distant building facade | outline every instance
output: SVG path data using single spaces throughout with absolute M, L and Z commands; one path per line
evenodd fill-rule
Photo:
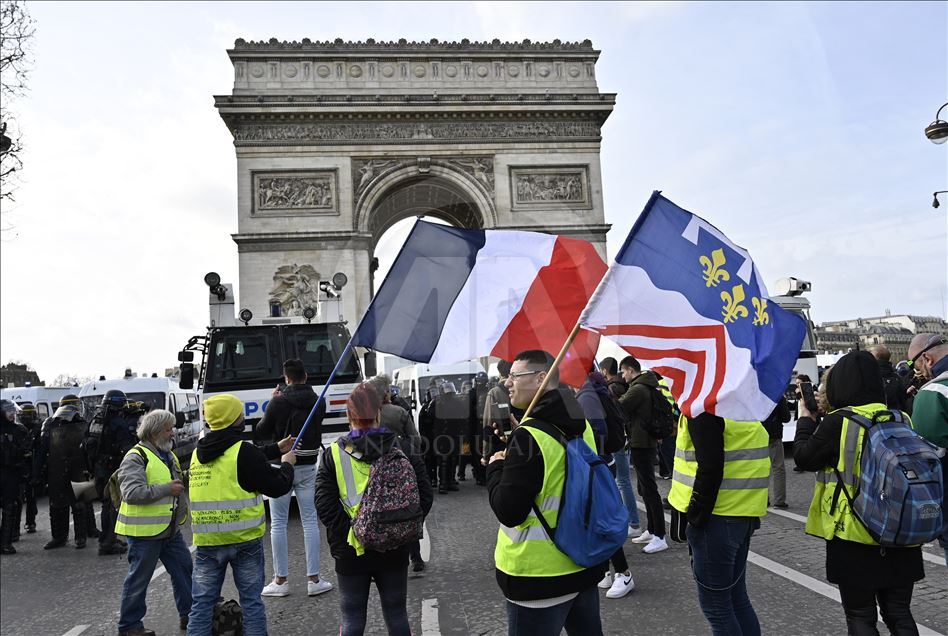
M 900 315 L 886 315 L 886 316 L 825 322 L 814 329 L 817 342 L 817 350 L 822 353 L 843 353 L 856 349 L 867 349 L 875 345 L 883 345 L 889 349 L 893 363 L 907 358 L 908 346 L 915 334 L 928 332 L 948 335 L 948 322 L 938 317 L 930 316 Z
M 31 386 L 45 386 L 45 382 L 40 381 L 38 374 L 33 370 L 28 368 L 26 364 L 16 364 L 12 362 L 0 367 L 0 384 L 4 387 L 22 387 L 30 383 Z

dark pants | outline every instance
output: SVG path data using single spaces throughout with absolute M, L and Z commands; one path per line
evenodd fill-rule
M 86 516 L 86 504 L 80 502 L 76 502 L 68 506 L 50 506 L 49 511 L 51 531 L 53 541 L 66 542 L 69 537 L 69 517 L 70 509 L 72 510 L 74 533 L 76 541 L 85 540 L 87 536 L 86 526 L 85 522 Z
M 365 632 L 367 616 L 367 607 L 371 583 L 374 579 L 379 595 L 382 613 L 389 634 L 396 636 L 411 636 L 411 631 L 407 611 L 407 568 L 398 567 L 365 574 L 336 574 L 340 595 L 341 625 L 340 636 L 361 636 Z
M 624 553 L 624 547 L 620 546 L 614 554 L 610 558 L 610 562 L 613 568 L 616 573 L 623 573 L 629 569 L 627 559 Z M 615 478 L 617 474 L 617 467 L 615 461 L 608 466 L 613 477 Z
M 664 537 L 666 532 L 662 502 L 655 479 L 653 459 L 655 455 L 655 448 L 631 448 L 631 455 L 632 464 L 635 471 L 638 491 L 646 507 L 648 532 L 656 537 Z
M 445 489 L 448 485 L 457 483 L 456 474 L 456 469 L 458 462 L 458 455 L 440 455 L 437 457 L 438 475 L 438 480 L 439 490 Z
M 916 635 L 919 633 L 910 609 L 914 583 L 903 586 L 874 590 L 840 585 L 839 590 L 850 636 L 878 636 L 877 623 L 877 601 L 883 620 L 891 634 L 898 636 Z
M 143 619 L 147 611 L 146 600 L 147 589 L 159 560 L 165 567 L 170 578 L 174 597 L 179 617 L 188 616 L 192 606 L 192 595 L 191 591 L 193 566 L 191 555 L 180 532 L 176 532 L 172 538 L 157 539 L 128 537 L 129 548 L 128 553 L 129 570 L 123 585 L 120 616 L 118 626 L 119 631 L 129 631 L 143 626 Z
M 712 515 L 706 525 L 700 528 L 689 525 L 686 530 L 694 577 L 697 585 L 699 604 L 715 636 L 759 636 L 761 632 L 759 622 L 748 596 L 746 586 L 746 565 L 751 535 L 761 525 L 757 517 L 728 517 Z
M 602 632 L 598 591 L 596 585 L 578 594 L 574 599 L 558 605 L 546 608 L 528 608 L 506 601 L 508 625 L 508 636 L 558 636 L 564 628 L 569 636 L 601 636 Z
M 673 471 L 674 455 L 676 444 L 676 437 L 671 437 L 663 439 L 659 444 L 658 447 L 659 472 L 662 477 L 670 477 Z

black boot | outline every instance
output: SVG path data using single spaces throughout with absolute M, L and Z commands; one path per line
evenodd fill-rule
M 80 550 L 86 546 L 86 514 L 85 510 L 86 504 L 80 503 L 75 503 L 72 508 L 73 520 L 75 539 L 75 547 Z
M 52 549 L 64 546 L 68 540 L 69 532 L 69 506 L 50 506 L 49 511 L 52 540 L 45 545 L 44 549 Z
M 0 554 L 8 555 L 17 553 L 15 549 L 12 545 L 13 539 L 13 526 L 16 520 L 15 514 L 16 510 L 15 504 L 9 504 L 2 507 L 0 511 Z
M 85 509 L 87 533 L 88 538 L 98 539 L 101 536 L 96 523 L 94 504 L 92 502 L 84 504 Z

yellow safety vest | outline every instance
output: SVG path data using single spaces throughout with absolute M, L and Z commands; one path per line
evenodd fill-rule
M 371 464 L 354 458 L 351 454 L 341 447 L 341 438 L 330 446 L 334 464 L 336 481 L 342 504 L 350 520 L 354 519 L 360 508 L 363 494 L 367 487 L 368 483 Z M 357 556 L 365 554 L 365 549 L 354 533 L 350 523 L 347 539 L 348 544 L 355 549 Z
M 496 568 L 510 576 L 549 577 L 566 575 L 584 570 L 559 549 L 547 534 L 535 513 L 532 509 L 524 522 L 514 527 L 500 525 L 494 555 Z M 533 418 L 527 418 L 521 424 L 533 437 L 540 449 L 544 464 L 544 475 L 541 489 L 535 499 L 536 506 L 549 526 L 555 529 L 566 477 L 566 451 L 562 443 L 545 432 L 528 425 Z M 587 421 L 583 435 L 584 442 L 595 452 L 596 446 L 592 428 Z
M 813 498 L 810 505 L 805 528 L 806 533 L 829 540 L 835 537 L 846 540 L 869 545 L 878 545 L 861 522 L 852 513 L 847 496 L 853 497 L 860 480 L 862 451 L 865 429 L 844 415 L 841 431 L 839 454 L 836 464 L 817 472 Z M 877 412 L 888 410 L 886 405 L 878 403 L 846 408 L 870 420 Z M 843 476 L 843 485 L 839 487 L 834 468 Z
M 207 464 L 199 462 L 197 449 L 193 452 L 189 473 L 189 488 L 192 516 L 192 526 L 195 546 L 227 545 L 245 542 L 264 536 L 266 527 L 266 518 L 262 494 L 247 491 L 240 487 L 237 476 L 237 458 L 242 442 L 237 441 L 223 454 Z
M 739 422 L 724 418 L 724 463 L 723 478 L 712 514 L 720 516 L 761 517 L 766 514 L 770 469 L 769 448 L 769 436 L 759 421 Z M 693 442 L 688 431 L 687 420 L 683 415 L 679 421 L 672 486 L 668 498 L 669 504 L 680 512 L 687 512 L 691 499 L 698 466 Z
M 121 535 L 135 537 L 152 537 L 160 534 L 167 529 L 172 520 L 176 497 L 169 495 L 149 504 L 132 504 L 123 500 L 119 509 L 115 526 L 115 532 Z M 126 455 L 143 451 L 146 461 L 145 469 L 148 486 L 152 486 L 170 483 L 174 478 L 172 472 L 161 458 L 143 444 L 137 444 Z M 172 457 L 179 474 L 181 470 L 176 456 L 172 452 Z M 178 524 L 183 525 L 187 520 L 186 510 Z

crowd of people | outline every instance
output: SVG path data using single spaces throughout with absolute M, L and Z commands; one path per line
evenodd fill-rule
M 172 451 L 175 415 L 163 410 L 140 412 L 121 395 L 108 393 L 90 423 L 85 422 L 75 396 L 66 396 L 52 417 L 39 424 L 33 410 L 2 402 L 2 552 L 12 555 L 26 508 L 26 532 L 36 532 L 36 495 L 45 487 L 50 499 L 51 550 L 67 544 L 71 509 L 77 549 L 97 535 L 100 555 L 127 552 L 129 565 L 120 605 L 119 634 L 142 636 L 155 633 L 144 626 L 147 589 L 159 560 L 168 571 L 182 631 L 205 636 L 222 620 L 221 589 L 229 565 L 239 594 L 240 619 L 244 634 L 267 634 L 265 597 L 290 595 L 287 538 L 289 508 L 294 494 L 303 526 L 308 596 L 337 590 L 342 636 L 365 633 L 371 585 L 374 581 L 389 634 L 411 634 L 407 608 L 408 572 L 426 569 L 420 547 L 425 519 L 436 497 L 457 491 L 469 468 L 500 524 L 494 551 L 497 584 L 505 600 L 509 634 L 602 634 L 599 589 L 611 600 L 623 598 L 636 587 L 624 545 L 600 563 L 580 565 L 556 540 L 566 489 L 569 441 L 581 439 L 611 472 L 606 478 L 624 507 L 625 535 L 648 555 L 668 550 L 668 540 L 688 543 L 699 604 L 714 634 L 761 634 L 746 582 L 746 565 L 752 537 L 768 507 L 787 508 L 782 431 L 795 409 L 798 421 L 792 456 L 797 469 L 817 475 L 805 532 L 826 540 L 826 579 L 838 586 L 849 634 L 876 634 L 877 607 L 892 634 L 918 634 L 910 608 L 914 584 L 925 576 L 920 545 L 883 544 L 855 512 L 860 468 L 873 425 L 905 425 L 930 443 L 943 475 L 948 474 L 948 338 L 920 333 L 909 346 L 909 383 L 892 367 L 886 349 L 850 352 L 823 374 L 810 399 L 811 378 L 796 376 L 787 395 L 763 422 L 737 422 L 705 412 L 691 419 L 680 415 L 666 380 L 631 357 L 602 360 L 580 388 L 562 385 L 549 352 L 528 350 L 498 364 L 499 380 L 482 373 L 460 389 L 450 379 L 430 381 L 415 424 L 412 407 L 384 375 L 359 384 L 346 400 L 350 431 L 323 448 L 321 430 L 325 406 L 311 414 L 317 398 L 301 360 L 288 360 L 283 367 L 285 384 L 277 388 L 252 440 L 244 439 L 244 404 L 232 394 L 213 395 L 202 404 L 207 429 L 185 471 Z M 320 575 L 320 523 L 324 529 L 334 563 L 335 586 Z M 267 583 L 263 539 L 268 525 L 264 497 L 269 498 L 272 579 Z M 672 484 L 667 499 L 660 497 L 655 470 Z M 942 515 L 939 540 L 948 557 L 948 524 Z M 189 522 L 193 535 L 193 559 L 181 531 Z M 91 513 L 94 500 L 102 503 L 99 526 Z M 639 516 L 632 474 L 646 513 Z M 89 481 L 88 497 L 75 486 Z

